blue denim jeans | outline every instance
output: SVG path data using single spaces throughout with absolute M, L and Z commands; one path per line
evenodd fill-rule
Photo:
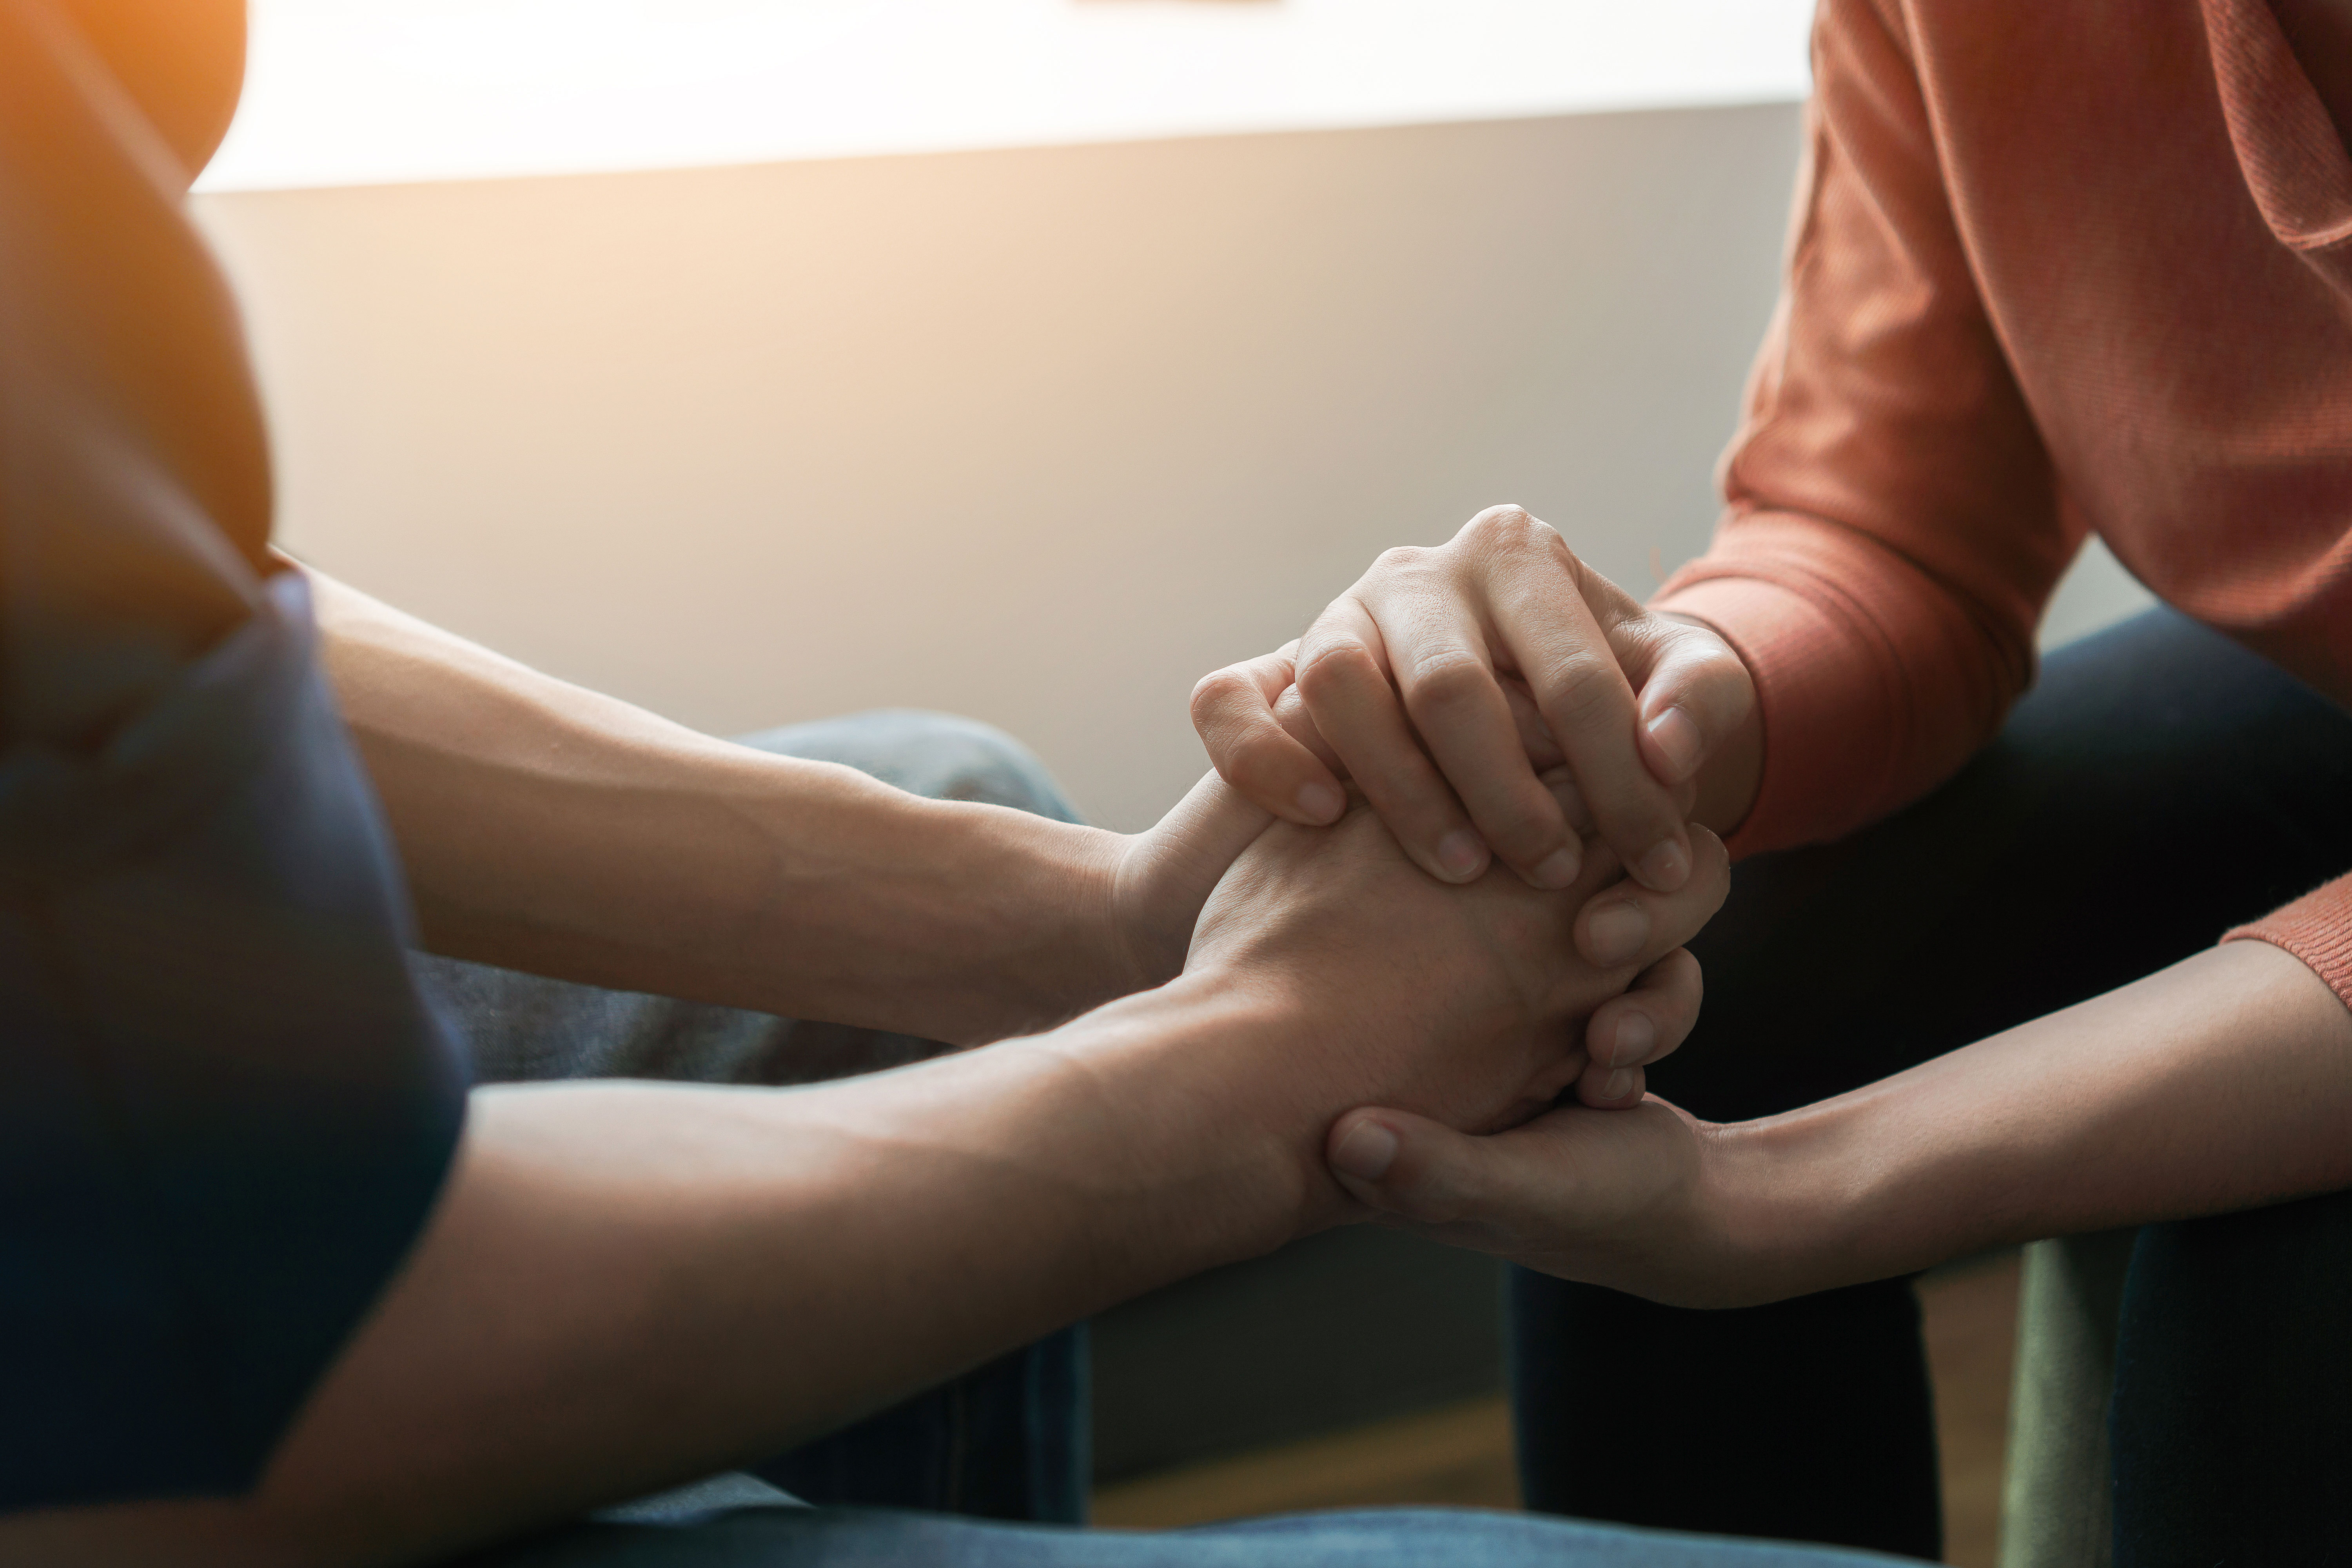
M 1461 1510 L 1367 1510 L 1298 1515 L 1155 1532 L 1009 1525 L 926 1513 L 843 1509 L 753 1508 L 681 1515 L 670 1522 L 581 1524 L 468 1560 L 464 1568 L 1891 1568 L 1904 1561 L 1859 1552 L 1590 1525 L 1531 1515 Z
M 1087 1329 L 1080 1323 L 836 1434 L 757 1467 L 759 1478 L 810 1503 L 926 1509 L 994 1520 L 1082 1523 L 1092 1476 Z M 477 1082 L 625 1078 L 775 1085 L 810 1083 L 908 1064 L 947 1048 L 912 1037 L 598 988 L 420 953 L 412 962 L 422 986 L 459 1025 L 472 1049 Z M 929 713 L 885 710 L 742 736 L 742 742 L 784 755 L 845 763 L 914 794 L 1003 805 L 1068 822 L 1077 819 L 1040 762 L 1000 731 L 964 719 Z
M 1854 1554 L 1593 1527 L 1511 1514 L 1427 1510 L 1335 1512 L 1158 1533 L 1081 1530 L 1089 1484 L 1087 1355 L 1080 1324 L 885 1413 L 764 1464 L 466 1559 L 469 1568 L 1407 1568 L 1442 1561 L 1453 1568 L 1824 1568 L 1892 1561 Z M 423 984 L 467 1029 L 480 1081 L 635 1076 L 775 1085 L 814 1081 L 919 1060 L 942 1047 L 916 1038 L 598 989 L 421 954 L 415 962 Z M 1014 742 L 985 726 L 940 715 L 884 711 L 774 731 L 745 739 L 779 753 L 845 763 L 916 794 L 988 802 L 1076 820 L 1040 763 Z

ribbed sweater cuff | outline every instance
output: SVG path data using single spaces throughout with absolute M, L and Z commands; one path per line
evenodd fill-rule
M 2261 940 L 2284 949 L 2305 963 L 2325 980 L 2347 1006 L 2352 1008 L 2352 874 L 2330 882 L 2261 919 L 2229 931 L 2221 941 Z
M 1891 703 L 1883 661 L 1856 655 L 1856 637 L 1817 601 L 1760 578 L 1726 576 L 1671 585 L 1650 607 L 1703 621 L 1721 634 L 1752 673 L 1764 731 L 1765 757 L 1758 797 L 1746 818 L 1725 841 L 1734 858 L 1832 837 L 1850 824 L 1856 802 L 1880 793 L 1888 765 L 1885 717 Z

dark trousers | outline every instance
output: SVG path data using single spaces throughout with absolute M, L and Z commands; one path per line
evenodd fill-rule
M 1708 986 L 1704 1017 L 1682 1050 L 1650 1074 L 1654 1090 L 1711 1121 L 1748 1120 L 1835 1094 L 2146 975 L 2352 866 L 2352 718 L 2229 640 L 2161 609 L 2056 652 L 1993 744 L 1941 789 L 1899 815 L 1836 844 L 1759 857 L 1738 867 L 1728 905 L 1695 943 Z M 1910 1281 L 1888 1279 L 1756 1309 L 1712 1312 L 1659 1307 L 1617 1293 L 1515 1270 L 1511 1289 L 1514 1394 L 1528 1505 L 1582 1517 L 1940 1556 L 1941 1522 L 1928 1383 Z M 2342 1195 L 2142 1231 L 2126 1289 L 2113 1414 L 2117 1565 L 2350 1562 L 2336 1489 L 2352 1456 L 2352 1198 Z

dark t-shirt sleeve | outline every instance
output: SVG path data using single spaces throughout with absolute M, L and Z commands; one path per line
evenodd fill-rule
M 268 570 L 268 470 L 234 309 L 183 215 L 185 141 L 146 115 L 155 87 L 117 74 L 123 40 L 86 32 L 72 5 L 0 0 L 0 1510 L 245 1489 L 414 1241 L 455 1151 L 467 1085 L 461 1053 L 411 987 L 403 954 L 410 918 L 383 819 L 320 674 L 302 579 Z M 174 0 L 173 26 L 239 26 L 235 5 Z

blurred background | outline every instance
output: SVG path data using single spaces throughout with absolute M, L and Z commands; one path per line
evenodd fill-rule
M 1807 0 L 258 0 L 247 102 L 197 204 L 244 295 L 276 430 L 287 541 L 331 572 L 530 662 L 722 733 L 880 703 L 945 708 L 999 723 L 1037 748 L 1094 821 L 1129 830 L 1150 823 L 1202 770 L 1183 700 L 1205 670 L 1281 644 L 1390 544 L 1439 542 L 1482 506 L 1514 500 L 1554 523 L 1608 574 L 1639 593 L 1703 546 L 1714 517 L 1712 470 L 1771 300 L 1806 77 Z
M 1285 642 L 1388 545 L 1440 542 L 1484 505 L 1519 501 L 1636 594 L 1704 547 L 1715 513 L 1712 471 L 1772 300 L 1806 82 L 1807 0 L 255 0 L 251 76 L 240 117 L 196 200 L 247 310 L 280 465 L 283 540 L 355 584 L 530 663 L 721 734 L 877 705 L 940 708 L 993 721 L 1033 745 L 1096 822 L 1146 826 L 1205 766 L 1184 708 L 1200 674 Z M 1492 1265 L 1367 1231 L 1339 1234 L 1135 1304 L 1097 1325 L 1098 1459 L 1105 1517 L 1145 1523 L 1332 1500 L 1510 1501 Z M 2009 1302 L 1999 1262 L 1953 1276 L 1970 1308 L 1946 1413 L 1976 1404 L 1997 1470 Z M 2061 591 L 2044 640 L 2063 640 L 2147 602 L 2095 545 Z M 1956 1506 L 1954 1562 L 1976 1552 Z

